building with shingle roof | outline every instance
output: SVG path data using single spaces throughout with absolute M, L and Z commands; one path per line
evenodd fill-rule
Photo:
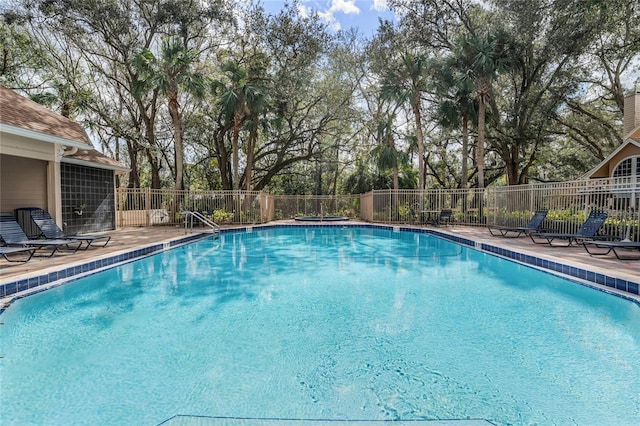
M 624 132 L 623 143 L 594 168 L 584 175 L 584 179 L 608 179 L 608 185 L 599 191 L 605 191 L 608 195 L 608 207 L 623 210 L 637 210 L 640 206 L 640 88 L 636 88 L 636 93 L 626 97 L 624 107 Z
M 21 220 L 26 220 L 23 216 L 33 209 L 43 209 L 48 211 L 67 233 L 77 233 L 110 230 L 115 228 L 115 174 L 128 171 L 127 167 L 95 150 L 83 128 L 78 124 L 15 92 L 0 85 L 0 211 L 14 213 Z
M 585 175 L 586 178 L 619 178 L 634 176 L 640 176 L 640 88 L 635 93 L 625 98 L 624 124 L 624 132 L 623 143 L 606 157 L 603 161 Z

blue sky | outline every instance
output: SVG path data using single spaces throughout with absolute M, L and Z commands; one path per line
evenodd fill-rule
M 357 27 L 366 36 L 372 35 L 375 31 L 378 25 L 378 18 L 389 19 L 393 19 L 393 14 L 389 11 L 386 0 L 299 0 L 300 9 L 303 14 L 310 14 L 316 11 L 322 19 L 326 22 L 329 28 L 335 31 L 348 29 L 350 27 Z M 262 0 L 267 11 L 276 12 L 281 9 L 285 2 L 284 0 Z

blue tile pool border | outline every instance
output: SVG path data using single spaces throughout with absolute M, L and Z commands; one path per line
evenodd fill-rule
M 106 268 L 140 259 L 166 250 L 202 239 L 210 237 L 212 233 L 199 233 L 197 234 L 192 234 L 166 242 L 154 244 L 125 252 L 121 252 L 110 256 L 94 260 L 90 260 L 84 263 L 71 266 L 60 270 L 5 283 L 0 285 L 0 298 L 5 298 L 26 290 L 34 290 L 30 294 L 47 289 L 58 282 L 62 283 L 74 280 L 78 278 L 83 277 L 92 272 L 96 272 Z M 5 309 L 0 305 L 0 313 Z
M 431 235 L 471 248 L 512 260 L 545 271 L 576 279 L 578 284 L 591 283 L 632 295 L 636 296 L 640 295 L 640 283 L 599 273 L 535 256 L 453 235 L 433 229 L 418 228 L 373 224 L 351 223 L 341 223 L 290 224 L 273 224 L 228 228 L 223 228 L 220 233 L 249 232 L 256 230 L 274 228 L 287 228 L 352 227 L 381 229 L 398 232 L 411 232 Z M 6 298 L 26 290 L 41 291 L 60 284 L 85 276 L 89 273 L 120 264 L 132 261 L 168 250 L 198 240 L 211 237 L 211 233 L 195 233 L 169 241 L 151 245 L 100 259 L 93 260 L 56 271 L 41 275 L 17 280 L 0 285 L 0 298 Z M 0 307 L 1 314 L 5 307 Z

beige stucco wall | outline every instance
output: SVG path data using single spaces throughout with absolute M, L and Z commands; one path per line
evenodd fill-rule
M 590 178 L 606 178 L 611 177 L 614 170 L 619 163 L 624 159 L 632 156 L 636 156 L 640 155 L 640 148 L 633 144 L 628 144 L 619 152 L 615 155 L 609 159 L 608 163 L 606 164 L 593 174 Z
M 0 154 L 0 211 L 5 212 L 13 212 L 16 208 L 27 207 L 36 207 L 48 209 L 47 181 L 48 166 L 48 162 L 29 158 L 12 156 Z
M 623 135 L 628 135 L 631 131 L 640 126 L 640 93 L 635 94 L 625 98 L 624 107 L 624 131 Z
M 0 156 L 2 160 L 0 167 L 0 211 L 5 212 L 12 212 L 15 208 L 28 207 L 37 207 L 46 209 L 58 223 L 61 217 L 60 173 L 59 154 L 61 153 L 62 147 L 54 143 L 42 141 L 0 131 Z
M 52 143 L 47 143 L 7 133 L 1 133 L 0 150 L 0 154 L 31 158 L 36 159 L 50 161 L 55 161 L 55 151 L 56 145 Z

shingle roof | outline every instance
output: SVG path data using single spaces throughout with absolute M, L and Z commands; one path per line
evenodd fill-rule
M 128 171 L 129 169 L 125 166 L 109 157 L 106 156 L 96 150 L 92 149 L 88 150 L 80 149 L 73 154 L 67 155 L 61 159 L 64 162 L 74 162 L 91 163 L 96 165 L 100 168 L 113 169 L 123 171 Z M 76 160 L 74 161 L 68 161 L 70 160 Z
M 92 165 L 96 167 L 124 171 L 128 170 L 127 167 L 95 150 L 91 144 L 86 133 L 79 124 L 48 109 L 39 104 L 28 99 L 0 85 L 0 123 L 10 125 L 35 132 L 60 138 L 70 141 L 87 145 L 87 149 L 79 149 L 74 153 L 63 157 L 62 162 L 74 162 L 82 164 Z
M 48 109 L 43 106 L 20 95 L 11 90 L 0 85 L 0 122 L 33 131 L 62 138 L 73 141 L 86 143 L 91 148 L 90 142 L 86 134 L 80 125 Z

